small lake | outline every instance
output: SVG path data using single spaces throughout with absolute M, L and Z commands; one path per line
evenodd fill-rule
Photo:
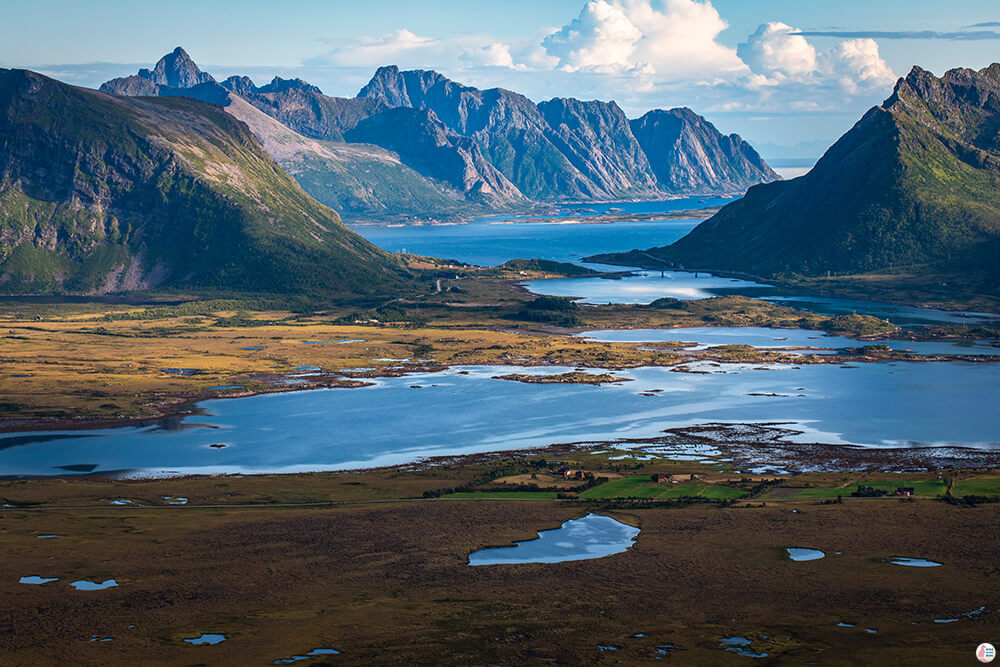
M 514 546 L 483 549 L 469 554 L 469 566 L 475 566 L 505 564 L 554 563 L 601 558 L 626 551 L 634 542 L 641 530 L 603 515 L 589 514 L 583 518 L 567 521 L 558 529 L 539 531 L 537 538 L 518 543 Z
M 226 640 L 226 636 L 222 634 L 204 633 L 198 637 L 184 639 L 185 642 L 195 645 L 213 645 L 218 644 Z
M 953 311 L 888 304 L 878 302 L 827 297 L 779 295 L 777 288 L 766 284 L 720 277 L 706 272 L 658 271 L 617 267 L 621 270 L 633 270 L 637 275 L 614 280 L 599 278 L 579 278 L 525 281 L 524 286 L 534 294 L 577 298 L 581 304 L 648 304 L 660 298 L 669 297 L 685 300 L 698 299 L 729 294 L 743 294 L 781 305 L 831 316 L 854 313 L 866 314 L 885 319 L 899 326 L 938 324 L 963 324 L 975 326 L 1000 320 L 1000 315 L 976 312 Z M 603 265 L 602 270 L 612 270 Z
M 614 330 L 583 332 L 577 335 L 586 339 L 603 342 L 679 342 L 696 343 L 694 350 L 715 346 L 739 344 L 752 346 L 756 348 L 787 348 L 796 347 L 829 348 L 829 351 L 818 350 L 814 353 L 831 353 L 835 350 L 862 347 L 868 345 L 885 345 L 894 350 L 906 350 L 923 355 L 981 355 L 1000 356 L 1000 346 L 992 346 L 989 341 L 916 341 L 894 340 L 862 341 L 814 330 L 749 327 L 693 327 L 691 328 Z
M 937 567 L 942 565 L 942 563 L 936 562 L 921 558 L 899 557 L 895 557 L 890 560 L 892 564 L 901 566 L 927 568 L 932 567 Z
M 825 553 L 819 550 L 808 548 L 802 548 L 790 547 L 786 549 L 790 560 L 798 562 L 803 562 L 821 559 L 825 557 Z
M 79 591 L 89 591 L 104 590 L 110 588 L 116 587 L 120 584 L 114 579 L 108 579 L 101 582 L 84 580 L 80 580 L 69 583 L 73 588 Z
M 528 281 L 523 284 L 531 293 L 565 297 L 579 297 L 578 302 L 588 304 L 648 304 L 657 299 L 667 297 L 683 300 L 701 299 L 728 294 L 738 294 L 747 289 L 768 287 L 762 284 L 736 279 L 719 277 L 705 272 L 690 272 L 674 271 L 652 272 L 639 270 L 639 275 L 618 279 L 590 278 L 578 278 Z M 621 271 L 627 267 L 618 267 Z
M 615 373 L 632 381 L 602 386 L 511 382 L 492 378 L 509 373 L 562 373 L 568 368 L 457 367 L 441 372 L 380 379 L 372 386 L 354 389 L 326 389 L 203 401 L 199 404 L 205 413 L 156 425 L 99 429 L 0 434 L 0 475 L 66 475 L 69 469 L 95 474 L 146 475 L 297 472 L 362 468 L 407 463 L 429 457 L 531 448 L 569 442 L 595 442 L 655 436 L 664 429 L 713 422 L 780 422 L 803 431 L 800 441 L 890 447 L 921 445 L 959 445 L 1000 450 L 995 418 L 1000 365 L 969 362 L 934 363 L 863 363 L 844 368 L 834 364 L 796 366 L 692 365 L 699 373 L 672 372 L 669 368 L 639 368 Z M 409 388 L 414 384 L 426 385 L 418 392 Z

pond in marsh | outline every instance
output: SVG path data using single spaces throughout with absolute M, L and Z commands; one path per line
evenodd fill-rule
M 825 552 L 818 550 L 809 548 L 790 547 L 786 548 L 789 559 L 793 561 L 800 562 L 815 560 L 821 559 L 825 557 Z
M 639 533 L 639 529 L 606 516 L 591 513 L 584 517 L 566 522 L 558 529 L 539 531 L 537 538 L 518 543 L 514 546 L 482 549 L 469 554 L 469 566 L 478 566 L 504 564 L 554 563 L 601 558 L 626 551 L 634 542 Z
M 937 567 L 942 565 L 942 563 L 936 562 L 921 558 L 899 557 L 893 557 L 889 562 L 895 565 L 911 567 L 918 567 L 922 568 Z

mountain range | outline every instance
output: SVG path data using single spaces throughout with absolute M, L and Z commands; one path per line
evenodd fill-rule
M 311 195 L 353 219 L 387 216 L 441 216 L 524 207 L 540 202 L 653 198 L 682 194 L 741 194 L 752 185 L 779 179 L 754 149 L 737 135 L 722 135 L 711 123 L 688 109 L 657 110 L 631 121 L 615 103 L 558 98 L 537 104 L 520 94 L 500 88 L 481 90 L 456 83 L 434 71 L 401 71 L 395 66 L 381 67 L 355 98 L 330 97 L 305 81 L 276 78 L 264 86 L 256 86 L 249 77 L 233 76 L 220 83 L 199 68 L 180 46 L 153 66 L 134 75 L 105 82 L 101 90 L 125 96 L 189 96 L 230 109 L 237 97 L 301 136 L 298 152 L 271 153 Z M 407 169 L 372 169 L 373 165 L 387 165 L 391 159 Z
M 923 276 L 962 275 L 973 289 L 992 295 L 1000 294 L 1000 63 L 981 70 L 954 69 L 939 78 L 917 67 L 897 83 L 890 97 L 867 113 L 829 149 L 808 174 L 792 180 L 755 186 L 741 199 L 728 205 L 673 245 L 614 256 L 600 256 L 600 261 L 657 267 L 672 266 L 742 272 L 761 277 L 832 276 L 879 272 Z
M 412 279 L 396 257 L 379 249 L 345 227 L 336 212 L 312 199 L 274 162 L 248 126 L 219 107 L 185 97 L 126 97 L 74 87 L 30 71 L 0 69 L 0 291 L 7 293 L 104 293 L 160 287 L 276 292 L 321 291 L 367 293 L 404 286 Z M 139 79 L 159 87 L 173 84 L 216 85 L 195 71 L 162 63 Z

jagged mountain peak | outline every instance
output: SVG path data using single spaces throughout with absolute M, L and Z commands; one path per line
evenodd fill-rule
M 164 85 L 179 88 L 190 88 L 199 84 L 216 82 L 210 74 L 201 71 L 195 62 L 182 47 L 178 46 L 170 53 L 162 57 L 156 64 L 152 70 L 146 69 L 140 69 L 137 76 L 159 85 Z
M 390 106 L 421 106 L 421 102 L 429 89 L 439 83 L 447 83 L 458 85 L 443 75 L 433 70 L 410 70 L 402 71 L 395 65 L 379 67 L 370 81 L 358 92 L 358 97 L 363 98 L 380 99 Z
M 1000 64 L 980 70 L 951 70 L 940 78 L 918 67 L 897 82 L 894 92 L 883 104 L 872 108 L 830 148 L 810 172 L 794 180 L 757 186 L 669 247 L 637 253 L 635 257 L 658 258 L 674 265 L 745 272 L 757 276 L 906 273 L 907 288 L 939 289 L 943 275 L 977 294 L 1000 294 L 1000 187 Z
M 299 78 L 287 79 L 275 76 L 267 85 L 257 87 L 248 76 L 231 76 L 221 83 L 222 87 L 241 95 L 281 93 L 291 90 L 295 90 L 322 95 L 322 89 Z

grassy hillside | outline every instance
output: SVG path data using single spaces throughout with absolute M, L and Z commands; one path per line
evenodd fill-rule
M 998 295 L 997 261 L 1000 257 L 1000 149 L 996 138 L 1000 120 L 1000 66 L 975 73 L 967 70 L 952 71 L 940 79 L 917 69 L 898 84 L 894 93 L 883 105 L 872 109 L 828 151 L 810 173 L 795 180 L 757 186 L 672 246 L 615 257 L 601 257 L 601 261 L 631 262 L 744 272 L 757 276 L 793 279 L 800 277 L 903 272 L 939 282 L 942 275 L 962 275 L 971 290 Z
M 409 278 L 396 259 L 345 228 L 335 212 L 311 199 L 267 154 L 247 126 L 216 107 L 188 98 L 125 98 L 69 86 L 28 71 L 0 69 L 0 291 L 8 293 L 105 292 L 154 287 L 203 287 L 259 291 L 323 291 L 368 292 L 400 288 Z

